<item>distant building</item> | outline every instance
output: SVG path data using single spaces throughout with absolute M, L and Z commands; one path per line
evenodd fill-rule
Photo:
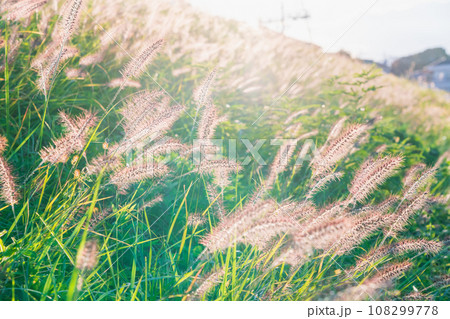
M 450 91 L 450 59 L 448 59 L 444 61 L 437 64 L 425 67 L 424 69 L 430 73 L 429 78 L 430 76 L 430 81 L 434 87 L 438 88 L 443 90 Z
M 411 74 L 409 78 L 416 80 L 420 84 L 427 87 L 440 89 L 445 90 L 450 92 L 450 59 L 442 59 L 434 63 L 428 65 L 419 70 L 415 71 Z

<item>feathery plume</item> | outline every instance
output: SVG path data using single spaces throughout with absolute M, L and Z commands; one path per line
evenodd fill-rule
M 138 56 L 127 64 L 125 66 L 121 71 L 123 81 L 127 81 L 128 79 L 135 78 L 139 78 L 145 70 L 152 60 L 156 54 L 160 49 L 164 42 L 164 40 L 160 39 L 144 49 Z
M 104 55 L 100 53 L 96 53 L 88 55 L 82 57 L 79 62 L 79 65 L 82 66 L 87 66 L 95 64 L 97 64 L 103 61 Z
M 353 197 L 353 201 L 357 201 L 360 202 L 365 200 L 368 196 L 371 193 L 388 178 L 394 174 L 395 170 L 399 168 L 403 160 L 401 156 L 395 157 L 388 156 L 375 160 L 370 160 L 365 163 L 356 175 L 349 190 Z
M 107 86 L 111 88 L 122 87 L 120 86 L 127 87 L 136 88 L 140 88 L 142 87 L 141 83 L 136 81 L 130 80 L 123 81 L 123 79 L 121 78 L 117 78 L 112 80 L 108 83 L 107 82 Z
M 387 213 L 392 207 L 395 203 L 397 203 L 399 199 L 398 196 L 391 196 L 379 204 L 375 205 L 369 205 L 361 207 L 361 208 L 350 211 L 351 216 L 352 215 L 365 216 L 371 213 L 377 212 L 383 214 Z
M 428 192 L 423 192 L 417 196 L 409 202 L 403 204 L 399 209 L 398 213 L 397 213 L 391 217 L 390 224 L 391 225 L 389 229 L 386 233 L 386 237 L 395 237 L 397 233 L 403 230 L 407 223 L 409 219 L 415 212 L 424 208 L 427 203 L 428 199 Z
M 278 235 L 282 235 L 294 229 L 298 225 L 295 219 L 288 216 L 268 216 L 257 222 L 253 225 L 247 230 L 237 236 L 236 241 L 241 243 L 251 245 L 259 249 L 266 249 L 273 238 Z
M 111 154 L 121 154 L 129 150 L 142 147 L 147 139 L 155 140 L 169 130 L 178 118 L 184 107 L 180 105 L 177 105 L 169 108 L 169 98 L 164 96 L 163 92 L 155 91 L 152 92 L 144 91 L 129 100 L 121 111 L 124 121 L 123 127 L 125 132 L 125 137 L 120 143 L 111 149 Z
M 431 296 L 426 295 L 418 291 L 414 292 L 413 292 L 403 297 L 402 300 L 407 301 L 429 301 L 432 299 Z
M 144 208 L 150 208 L 163 201 L 163 197 L 162 195 L 158 195 L 158 196 L 151 200 L 145 203 L 140 207 L 139 211 L 142 211 L 146 209 Z
M 17 186 L 15 182 L 15 177 L 13 176 L 11 167 L 3 156 L 2 154 L 7 144 L 7 139 L 0 135 L 0 194 L 0 198 L 8 204 L 12 206 L 18 203 L 19 195 L 17 191 Z
M 214 178 L 214 183 L 219 186 L 223 188 L 227 186 L 231 183 L 230 179 L 230 175 L 232 172 L 239 171 L 240 167 L 237 163 L 233 161 L 223 160 L 214 160 L 210 161 L 202 161 L 198 171 L 202 174 L 212 174 Z
M 308 200 L 313 198 L 315 194 L 322 190 L 326 187 L 328 183 L 338 180 L 343 176 L 343 173 L 339 172 L 338 173 L 334 173 L 326 175 L 322 178 L 317 181 L 311 188 L 309 192 L 307 193 L 306 198 Z
M 354 124 L 348 128 L 335 139 L 327 145 L 321 149 L 320 154 L 313 159 L 312 164 L 314 171 L 314 176 L 320 176 L 329 172 L 334 165 L 340 160 L 344 158 L 351 150 L 358 137 L 367 130 L 367 126 L 360 124 Z
M 444 275 L 437 278 L 433 281 L 433 286 L 438 287 L 446 287 L 450 285 L 450 275 L 446 274 L 448 275 Z
M 205 224 L 207 221 L 207 219 L 202 214 L 198 213 L 193 213 L 195 214 L 190 214 L 187 219 L 187 225 L 191 227 L 197 227 L 197 226 Z
M 218 118 L 217 113 L 216 107 L 212 104 L 209 106 L 204 108 L 200 119 L 197 131 L 197 139 L 212 139 L 214 136 L 215 130 L 217 126 L 224 118 Z
M 367 280 L 363 283 L 358 286 L 348 288 L 342 292 L 337 296 L 336 300 L 343 301 L 348 301 L 363 300 L 368 297 L 372 298 L 376 298 L 381 291 L 388 288 L 392 285 L 392 281 L 396 278 L 400 276 L 404 272 L 410 268 L 412 264 L 409 262 L 402 262 L 384 268 L 371 278 Z
M 242 234 L 248 230 L 258 221 L 272 212 L 276 209 L 276 203 L 270 200 L 247 205 L 242 209 L 234 214 L 224 217 L 214 229 L 199 242 L 206 247 L 209 252 L 221 251 L 227 248 L 238 240 Z
M 345 122 L 347 119 L 347 117 L 343 117 L 337 121 L 333 126 L 332 129 L 331 129 L 326 142 L 324 143 L 327 144 L 328 144 L 338 138 L 344 127 Z
M 354 225 L 351 230 L 345 233 L 344 236 L 339 239 L 333 247 L 338 255 L 341 255 L 351 251 L 354 247 L 372 234 L 386 224 L 386 219 L 384 215 L 377 213 L 376 214 L 363 218 Z
M 407 184 L 405 184 L 405 187 L 409 186 L 406 190 L 404 194 L 403 199 L 409 200 L 415 196 L 419 190 L 423 188 L 434 176 L 437 170 L 436 166 L 431 168 L 427 169 L 423 172 L 422 172 L 418 178 L 414 180 L 414 176 L 411 177 L 411 181 L 408 179 L 406 180 Z
M 114 214 L 112 212 L 111 214 L 111 209 L 105 209 L 98 212 L 94 212 L 90 220 L 89 228 L 92 230 L 99 224 L 104 220 L 108 218 Z
M 205 277 L 202 283 L 196 290 L 193 294 L 189 295 L 189 300 L 196 300 L 201 298 L 217 285 L 221 281 L 225 274 L 225 270 L 222 268 L 220 269 L 212 272 Z
M 141 164 L 132 164 L 129 166 L 116 171 L 111 177 L 110 182 L 118 187 L 121 193 L 124 193 L 130 185 L 141 180 L 150 179 L 161 176 L 167 173 L 169 170 L 167 166 L 160 164 L 150 164 L 145 163 Z
M 290 160 L 292 157 L 296 147 L 297 140 L 295 140 L 295 144 L 287 141 L 282 145 L 280 147 L 269 169 L 269 173 L 264 185 L 265 189 L 270 189 L 274 184 L 279 173 L 281 173 L 285 171 L 288 165 Z
M 71 68 L 67 68 L 66 70 L 65 68 L 65 73 L 67 78 L 70 79 L 81 79 L 87 76 L 86 72 L 85 72 L 80 69 Z
M 200 85 L 194 92 L 194 100 L 198 108 L 198 109 L 204 107 L 204 106 L 208 107 L 208 105 L 206 105 L 211 103 L 211 99 L 209 95 L 210 88 L 213 82 L 217 72 L 216 68 L 214 68 L 212 72 L 206 77 Z
M 354 224 L 354 220 L 349 217 L 343 217 L 323 222 L 312 227 L 310 227 L 305 231 L 301 229 L 302 225 L 296 227 L 297 229 L 293 233 L 291 245 L 285 248 L 275 260 L 272 265 L 274 267 L 283 263 L 283 262 L 291 265 L 292 266 L 299 266 L 304 261 L 306 257 L 312 253 L 314 249 L 327 250 L 331 247 L 342 234 L 350 230 Z
M 106 172 L 115 170 L 122 166 L 122 162 L 120 158 L 120 157 L 105 155 L 100 155 L 92 160 L 91 163 L 86 166 L 86 171 L 88 175 L 95 175 L 99 173 L 104 168 Z
M 334 203 L 331 204 L 327 207 L 321 210 L 313 219 L 309 220 L 308 225 L 302 229 L 304 230 L 302 231 L 306 232 L 310 229 L 311 229 L 321 224 L 331 220 L 331 219 L 340 215 L 348 215 L 346 212 L 347 206 L 348 208 L 349 202 L 347 201 L 342 201 Z
M 208 183 L 206 188 L 208 197 L 210 203 L 214 203 L 214 207 L 215 207 L 220 218 L 223 218 L 225 215 L 225 210 L 222 197 L 219 194 L 216 190 L 215 186 L 213 185 L 214 184 Z
M 188 147 L 180 142 L 180 141 L 174 138 L 163 138 L 146 149 L 145 150 L 142 155 L 145 157 L 149 158 L 153 158 L 160 155 L 167 154 L 173 152 L 181 151 L 182 152 L 186 152 L 188 149 Z
M 98 259 L 98 247 L 97 240 L 93 239 L 86 241 L 83 248 L 79 254 L 77 258 L 76 267 L 77 268 L 82 271 L 91 270 L 97 265 Z
M 72 119 L 65 113 L 62 111 L 58 114 L 68 132 L 63 136 L 53 141 L 54 146 L 44 147 L 39 153 L 43 162 L 49 162 L 53 164 L 60 162 L 66 162 L 70 154 L 82 151 L 88 137 L 88 132 L 91 127 L 95 126 L 97 119 L 94 113 L 86 111 L 81 115 Z
M 100 46 L 97 52 L 85 56 L 80 59 L 79 64 L 81 66 L 87 66 L 95 64 L 98 64 L 103 61 L 105 54 L 105 53 L 108 48 L 110 44 L 110 43 L 114 41 L 113 36 L 113 35 L 117 33 L 119 27 L 115 27 L 110 30 L 104 32 L 100 39 Z M 123 79 L 118 79 L 120 83 L 116 86 L 120 86 L 123 81 L 121 80 Z
M 415 165 L 408 169 L 403 179 L 403 183 L 404 187 L 409 187 L 416 179 L 418 174 L 426 168 L 426 165 L 422 163 Z
M 5 150 L 7 146 L 7 139 L 4 137 L 0 135 L 0 154 L 3 153 L 4 149 Z
M 316 208 L 311 202 L 307 201 L 298 202 L 294 201 L 286 201 L 281 204 L 277 210 L 272 214 L 275 216 L 289 216 L 297 219 L 309 217 L 317 214 Z
M 22 0 L 10 5 L 5 7 L 2 11 L 8 11 L 6 18 L 8 20 L 14 20 L 16 21 L 24 18 L 28 18 L 31 15 L 38 10 L 48 2 L 48 0 Z
M 46 93 L 49 91 L 52 81 L 56 74 L 58 73 L 59 65 L 66 60 L 74 56 L 78 53 L 78 49 L 74 47 L 68 46 L 59 50 L 54 50 L 48 61 L 42 61 L 40 65 L 38 65 L 38 72 L 39 76 L 38 83 L 38 87 L 41 92 Z M 39 63 L 39 59 L 35 63 Z
M 83 0 L 68 0 L 65 4 L 62 17 L 58 26 L 58 35 L 60 40 L 60 43 L 65 44 L 69 39 L 78 27 L 79 19 L 83 6 Z
M 348 272 L 351 274 L 360 271 L 364 270 L 373 265 L 378 261 L 386 256 L 393 255 L 397 256 L 409 252 L 421 252 L 419 251 L 427 252 L 435 254 L 439 252 L 442 247 L 442 243 L 436 241 L 432 241 L 421 239 L 416 240 L 403 240 L 397 243 L 389 245 L 382 246 L 370 252 L 366 255 L 360 258 L 355 267 Z

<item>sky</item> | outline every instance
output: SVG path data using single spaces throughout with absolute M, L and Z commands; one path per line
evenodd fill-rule
M 194 6 L 204 11 L 225 17 L 242 21 L 257 27 L 260 21 L 280 20 L 283 5 L 285 16 L 309 14 L 309 18 L 286 23 L 284 34 L 288 36 L 319 45 L 327 52 L 335 52 L 341 50 L 345 50 L 355 57 L 366 59 L 370 59 L 381 62 L 385 60 L 391 61 L 396 58 L 417 53 L 429 48 L 442 47 L 450 54 L 450 0 L 296 0 L 187 0 Z M 281 23 L 275 22 L 266 25 L 275 30 L 281 31 Z

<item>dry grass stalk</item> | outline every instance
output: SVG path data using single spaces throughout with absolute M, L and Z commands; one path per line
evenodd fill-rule
M 81 115 L 73 118 L 67 115 L 65 112 L 61 111 L 59 115 L 67 131 L 65 135 L 53 141 L 54 146 L 44 147 L 39 153 L 43 162 L 49 162 L 53 164 L 60 162 L 66 162 L 70 154 L 82 151 L 88 138 L 88 132 L 91 127 L 95 126 L 97 119 L 94 113 L 86 111 Z

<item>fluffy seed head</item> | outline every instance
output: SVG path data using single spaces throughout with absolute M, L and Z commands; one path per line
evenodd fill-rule
M 354 124 L 348 128 L 335 139 L 332 141 L 321 150 L 320 155 L 316 156 L 312 162 L 313 167 L 315 176 L 320 176 L 330 171 L 335 164 L 340 160 L 344 158 L 351 150 L 358 137 L 367 130 L 367 126 L 360 124 Z
M 97 240 L 93 239 L 87 241 L 86 242 L 77 259 L 76 265 L 76 269 L 77 268 L 82 271 L 91 270 L 97 265 L 98 259 L 98 247 Z
M 139 78 L 153 59 L 156 54 L 160 49 L 164 43 L 164 39 L 160 39 L 144 49 L 138 56 L 127 64 L 121 71 L 123 81 L 133 78 Z
M 0 155 L 0 196 L 3 201 L 10 205 L 14 205 L 18 203 L 19 195 L 17 191 L 17 186 L 15 182 L 15 178 L 12 173 L 12 170 L 10 166 L 2 155 Z
M 207 78 L 205 78 L 201 84 L 194 92 L 194 100 L 198 108 L 201 108 L 210 104 L 211 99 L 209 95 L 210 88 L 213 82 L 216 75 L 217 71 L 216 69 L 212 69 L 214 70 L 209 74 Z
M 353 196 L 353 201 L 364 201 L 368 196 L 371 193 L 388 178 L 394 174 L 396 170 L 402 165 L 403 158 L 399 156 L 395 157 L 391 157 L 387 156 L 376 160 L 370 160 L 365 163 L 356 175 L 351 185 L 350 192 Z

